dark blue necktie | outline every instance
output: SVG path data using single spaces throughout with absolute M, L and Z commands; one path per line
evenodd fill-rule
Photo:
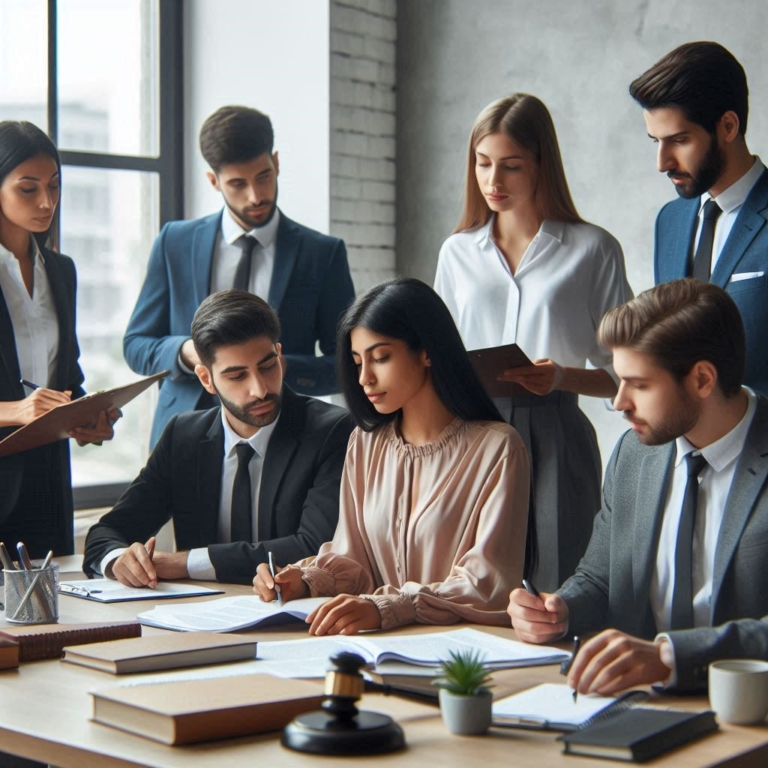
M 250 235 L 244 235 L 239 238 L 242 249 L 242 254 L 237 266 L 232 288 L 247 291 L 249 290 L 252 259 L 253 250 L 258 242 L 256 238 Z
M 252 446 L 248 443 L 241 443 L 236 446 L 238 465 L 233 485 L 231 509 L 231 542 L 243 541 L 252 543 L 252 497 L 249 464 L 255 452 Z

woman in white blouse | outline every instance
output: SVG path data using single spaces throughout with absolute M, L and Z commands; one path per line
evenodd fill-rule
M 285 600 L 306 595 L 334 597 L 307 618 L 312 634 L 349 634 L 368 629 L 387 629 L 411 623 L 450 624 L 461 621 L 507 626 L 506 591 L 518 584 L 523 574 L 530 477 L 528 455 L 518 433 L 504 422 L 474 372 L 446 306 L 429 286 L 415 279 L 400 278 L 377 286 L 358 299 L 342 320 L 338 336 L 337 355 L 340 386 L 358 428 L 351 435 L 341 483 L 339 523 L 332 542 L 324 544 L 316 556 L 282 570 L 275 578 Z M 259 565 L 253 590 L 265 600 L 275 599 L 274 584 L 267 565 Z
M 0 121 L 0 439 L 53 408 L 84 394 L 75 329 L 75 269 L 72 260 L 47 248 L 60 195 L 60 160 L 55 146 L 44 132 L 29 122 Z M 44 557 L 50 548 L 57 556 L 74 553 L 73 512 L 68 441 L 58 442 L 0 459 L 0 539 L 13 545 L 24 540 L 32 557 Z M 112 422 L 120 416 L 118 411 L 103 412 L 95 425 L 74 430 L 70 435 L 83 444 L 112 438 Z
M 607 231 L 581 220 L 575 208 L 566 181 L 554 126 L 546 106 L 534 96 L 518 93 L 489 104 L 478 116 L 470 137 L 464 212 L 456 231 L 441 247 L 435 287 L 450 309 L 468 350 L 517 343 L 535 365 L 498 372 L 501 380 L 523 385 L 531 395 L 496 399 L 497 406 L 521 434 L 532 456 L 535 538 L 532 577 L 538 589 L 552 591 L 572 574 L 589 541 L 593 517 L 600 508 L 601 463 L 594 429 L 578 407 L 578 395 L 611 398 L 618 389 L 609 354 L 597 345 L 595 333 L 604 312 L 632 298 L 620 245 Z

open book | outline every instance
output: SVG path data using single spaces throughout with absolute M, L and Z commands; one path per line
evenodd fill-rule
M 174 605 L 160 605 L 151 610 L 138 614 L 137 619 L 142 624 L 169 630 L 186 631 L 232 632 L 247 628 L 281 623 L 295 619 L 304 619 L 317 607 L 330 598 L 309 598 L 290 601 L 281 607 L 277 601 L 263 602 L 258 596 L 244 596 L 228 597 L 201 603 Z
M 574 702 L 572 689 L 564 684 L 542 684 L 493 702 L 493 725 L 541 730 L 576 731 L 598 722 L 615 716 L 647 698 L 647 694 L 642 691 L 631 691 L 617 698 L 594 695 L 579 695 Z

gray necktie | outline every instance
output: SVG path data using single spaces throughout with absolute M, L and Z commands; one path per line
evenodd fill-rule
M 717 219 L 722 211 L 715 201 L 711 197 L 704 205 L 702 213 L 702 220 L 700 236 L 693 262 L 692 277 L 709 283 L 710 278 L 715 229 Z
M 675 557 L 675 574 L 671 621 L 671 630 L 688 629 L 694 627 L 692 573 L 692 550 L 696 517 L 699 486 L 698 477 L 708 463 L 701 454 L 694 456 L 692 452 L 685 456 L 688 476 L 678 530 Z
M 241 244 L 242 254 L 237 266 L 233 283 L 233 288 L 241 290 L 248 291 L 249 289 L 252 259 L 252 255 L 255 247 L 258 242 L 256 238 L 250 235 L 243 235 L 237 240 Z

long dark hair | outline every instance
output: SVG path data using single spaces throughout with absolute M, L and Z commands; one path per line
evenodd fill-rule
M 505 421 L 486 392 L 471 363 L 449 310 L 435 291 L 421 280 L 401 277 L 377 285 L 358 298 L 341 320 L 337 338 L 337 372 L 340 388 L 356 424 L 366 432 L 396 417 L 398 412 L 380 415 L 368 399 L 358 381 L 358 372 L 351 353 L 351 331 L 358 326 L 377 334 L 404 341 L 411 351 L 425 350 L 431 362 L 432 381 L 438 397 L 451 413 L 464 420 L 482 420 Z
M 60 175 L 61 173 L 61 163 L 58 151 L 55 145 L 45 132 L 30 122 L 6 120 L 0 122 L 0 186 L 4 182 L 5 178 L 17 167 L 28 160 L 41 155 L 50 156 L 56 163 Z M 58 231 L 58 218 L 55 214 L 51 225 L 47 231 L 40 233 L 32 233 L 40 247 L 55 247 Z

